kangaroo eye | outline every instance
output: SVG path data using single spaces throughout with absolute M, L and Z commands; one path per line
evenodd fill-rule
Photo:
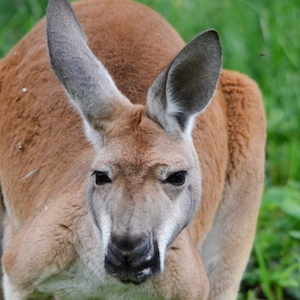
M 176 172 L 169 176 L 164 182 L 167 183 L 177 186 L 180 186 L 184 184 L 186 179 L 186 175 L 188 173 L 185 171 L 178 171 L 180 172 Z
M 111 180 L 106 173 L 97 171 L 96 171 L 92 174 L 95 175 L 95 181 L 96 185 L 100 185 L 98 186 L 104 185 L 108 183 L 109 183 L 113 182 Z

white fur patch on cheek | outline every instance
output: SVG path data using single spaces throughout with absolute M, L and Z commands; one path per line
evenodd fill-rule
M 180 207 L 176 207 L 170 214 L 169 212 L 169 218 L 166 219 L 161 225 L 157 235 L 157 239 L 159 252 L 160 260 L 160 268 L 162 273 L 164 271 L 164 267 L 165 253 L 168 246 L 172 241 L 171 240 L 175 233 L 175 231 L 178 227 L 178 223 L 182 218 L 182 211 L 178 208 Z
M 3 287 L 5 299 L 16 300 L 22 300 L 23 298 L 20 293 L 17 289 L 14 284 L 10 279 L 4 270 L 3 275 Z
M 106 253 L 106 249 L 107 249 L 109 241 L 111 234 L 112 227 L 111 220 L 108 214 L 102 213 L 100 217 L 100 228 L 102 236 L 102 244 L 104 253 Z

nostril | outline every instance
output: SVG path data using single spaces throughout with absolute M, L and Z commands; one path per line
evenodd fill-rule
M 107 250 L 107 255 L 106 253 L 107 258 L 109 258 L 113 264 L 117 266 L 121 266 L 122 264 L 123 258 L 124 256 L 122 252 L 115 246 L 111 243 L 109 243 Z
M 129 267 L 138 265 L 141 261 L 145 261 L 150 260 L 154 253 L 154 251 L 150 241 L 148 238 L 140 239 L 134 238 L 128 239 L 117 239 L 114 236 L 109 244 L 107 250 L 106 256 L 110 261 L 113 265 L 118 266 Z
M 153 252 L 151 248 L 151 244 L 149 240 L 146 240 L 143 244 L 136 247 L 128 256 L 128 261 L 134 266 L 143 260 L 148 260 L 152 258 Z
M 141 255 L 148 251 L 150 248 L 150 243 L 147 241 L 145 242 L 141 245 L 136 247 L 133 252 L 137 255 Z

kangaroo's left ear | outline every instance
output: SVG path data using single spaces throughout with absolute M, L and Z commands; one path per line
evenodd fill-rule
M 222 51 L 218 35 L 215 30 L 208 30 L 199 35 L 187 45 L 184 48 L 167 68 L 159 75 L 149 90 L 147 100 L 147 108 L 149 117 L 159 123 L 169 135 L 176 137 L 185 137 L 190 138 L 192 133 L 195 117 L 207 107 L 213 96 L 219 80 L 222 66 Z

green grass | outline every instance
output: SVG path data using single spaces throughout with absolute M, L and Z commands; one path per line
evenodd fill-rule
M 249 264 L 242 283 L 239 299 L 300 300 L 300 105 L 300 0 L 212 0 L 208 1 L 202 0 L 139 0 L 164 16 L 177 30 L 187 42 L 201 32 L 209 28 L 216 28 L 220 34 L 224 56 L 224 68 L 237 70 L 248 75 L 257 81 L 263 93 L 268 122 L 268 140 L 266 152 L 266 174 L 265 189 L 254 247 Z M 0 0 L 0 59 L 45 13 L 47 0 Z
M 300 299 L 300 205 L 299 201 L 300 197 L 300 183 L 290 182 L 286 186 L 270 187 L 265 189 L 253 252 L 246 272 L 242 286 L 242 291 L 248 292 L 254 291 L 261 297 L 266 297 L 259 299 L 281 300 L 296 299 Z M 257 299 L 243 296 L 239 299 Z

